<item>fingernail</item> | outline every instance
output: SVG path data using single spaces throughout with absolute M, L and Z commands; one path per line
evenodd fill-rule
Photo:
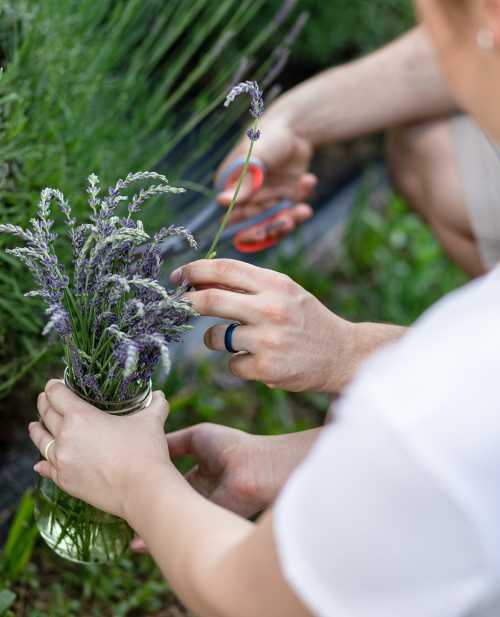
M 53 378 L 48 381 L 45 388 L 45 392 L 46 394 L 50 394 L 55 388 L 64 383 L 63 380 L 59 379 L 55 379 Z
M 170 280 L 175 284 L 179 283 L 182 277 L 182 271 L 183 271 L 182 267 L 180 267 L 173 271 L 170 276 Z
M 44 392 L 39 395 L 37 402 L 38 412 L 39 410 L 40 414 L 44 414 L 47 409 L 48 409 L 49 405 L 46 394 Z
M 37 463 L 33 466 L 33 470 L 38 473 L 39 473 L 40 468 L 41 464 L 42 463 Z
M 225 201 L 228 202 L 229 202 L 233 199 L 235 191 L 234 188 L 232 189 L 221 193 L 220 198 Z

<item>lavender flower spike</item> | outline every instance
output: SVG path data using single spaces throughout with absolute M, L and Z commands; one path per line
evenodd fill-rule
M 246 93 L 251 99 L 250 113 L 255 119 L 259 119 L 263 116 L 264 108 L 263 95 L 256 81 L 246 81 L 240 83 L 231 89 L 226 98 L 224 106 L 227 107 L 239 96 Z

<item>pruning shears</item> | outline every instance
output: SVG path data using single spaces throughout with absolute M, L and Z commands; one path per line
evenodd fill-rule
M 236 250 L 242 253 L 256 253 L 275 246 L 280 241 L 278 237 L 268 237 L 269 233 L 280 227 L 279 216 L 283 211 L 293 208 L 295 204 L 292 200 L 285 199 L 251 219 L 227 227 L 221 237 L 221 241 L 231 240 Z M 212 201 L 203 208 L 190 222 L 186 223 L 185 227 L 195 234 L 221 215 L 221 206 L 217 201 Z M 218 193 L 231 188 L 237 184 L 245 164 L 244 159 L 237 159 L 227 166 L 219 178 L 215 188 Z M 248 166 L 248 174 L 252 182 L 252 192 L 258 191 L 263 185 L 265 181 L 266 169 L 264 164 L 257 159 L 251 159 Z M 177 254 L 180 244 L 177 239 L 166 241 L 163 248 L 163 255 Z M 257 233 L 260 229 L 264 231 L 262 239 L 253 241 L 246 238 L 245 232 L 252 227 Z M 209 249 L 210 241 L 200 244 L 200 252 Z

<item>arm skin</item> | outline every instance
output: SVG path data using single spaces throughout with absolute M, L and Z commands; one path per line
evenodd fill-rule
M 126 517 L 129 523 L 145 541 L 166 579 L 189 609 L 200 617 L 307 617 L 309 613 L 292 591 L 282 576 L 276 551 L 272 527 L 272 513 L 267 514 L 255 525 L 207 501 L 192 489 L 174 468 L 159 467 L 147 470 L 148 483 L 138 478 L 132 498 L 126 508 Z
M 352 63 L 328 70 L 305 82 L 280 97 L 264 117 L 263 132 L 265 131 L 265 122 L 279 117 L 299 135 L 306 139 L 314 146 L 357 137 L 396 126 L 442 115 L 456 109 L 456 105 L 440 69 L 434 48 L 423 26 L 419 26 L 380 50 Z

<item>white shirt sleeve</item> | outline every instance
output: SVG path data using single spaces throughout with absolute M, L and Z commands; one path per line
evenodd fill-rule
M 284 576 L 314 614 L 323 617 L 498 617 L 500 610 L 500 391 L 499 377 L 500 341 L 500 279 L 489 277 L 444 301 L 430 312 L 405 339 L 376 355 L 364 367 L 340 406 L 338 423 L 325 429 L 315 448 L 284 489 L 275 508 L 275 535 Z

